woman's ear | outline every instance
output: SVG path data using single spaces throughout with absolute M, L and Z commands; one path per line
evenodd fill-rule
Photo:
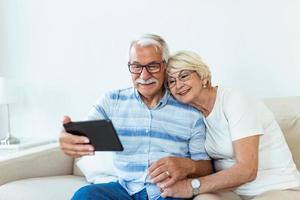
M 206 87 L 210 84 L 209 83 L 208 79 L 204 78 L 206 79 L 202 79 L 201 83 L 202 81 L 202 87 L 204 88 L 208 88 Z

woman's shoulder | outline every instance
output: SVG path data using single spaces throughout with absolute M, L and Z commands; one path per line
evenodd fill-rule
M 221 102 L 223 107 L 232 107 L 237 108 L 240 106 L 251 106 L 251 105 L 259 103 L 259 101 L 257 97 L 255 95 L 251 94 L 251 92 L 244 90 L 241 88 L 224 87 L 220 86 L 222 87 L 218 87 L 218 92 L 217 94 L 220 102 Z

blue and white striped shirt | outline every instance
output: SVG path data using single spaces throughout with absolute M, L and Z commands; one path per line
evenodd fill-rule
M 204 148 L 205 136 L 205 126 L 200 112 L 191 106 L 177 102 L 167 90 L 155 108 L 149 109 L 143 102 L 137 90 L 133 88 L 128 88 L 110 92 L 103 96 L 97 104 L 91 110 L 88 117 L 90 120 L 101 119 L 110 119 L 112 122 L 120 138 L 122 144 L 124 148 L 124 152 L 116 152 L 114 158 L 114 166 L 119 178 L 119 182 L 127 191 L 131 195 L 132 195 L 146 188 L 150 200 L 156 199 L 160 197 L 160 192 L 157 186 L 150 181 L 147 171 L 150 165 L 161 158 L 168 156 L 175 156 L 191 158 L 195 160 L 210 160 Z

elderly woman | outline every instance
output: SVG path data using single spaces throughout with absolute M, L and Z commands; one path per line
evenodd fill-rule
M 267 196 L 273 199 L 300 199 L 300 174 L 297 170 L 284 137 L 270 110 L 260 101 L 239 91 L 219 86 L 212 86 L 211 81 L 211 73 L 207 66 L 196 53 L 185 51 L 180 51 L 169 59 L 167 73 L 168 73 L 167 86 L 174 97 L 181 102 L 189 104 L 193 106 L 203 113 L 207 131 L 205 146 L 208 153 L 213 159 L 216 173 L 206 176 L 193 179 L 189 178 L 178 181 L 176 175 L 172 176 L 173 171 L 180 170 L 173 166 L 180 166 L 182 161 L 174 158 L 166 158 L 164 167 L 174 181 L 169 181 L 170 177 L 164 177 L 158 171 L 162 171 L 162 161 L 156 161 L 161 164 L 154 163 L 149 170 L 150 175 L 153 181 L 157 183 L 163 190 L 162 197 L 167 196 L 189 198 L 199 194 L 195 199 L 199 200 L 201 199 L 210 200 L 261 199 Z M 182 174 L 186 173 L 182 170 Z

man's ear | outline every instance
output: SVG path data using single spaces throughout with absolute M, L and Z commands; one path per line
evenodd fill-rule
M 166 73 L 167 68 L 167 64 L 166 63 L 162 63 L 162 70 Z

